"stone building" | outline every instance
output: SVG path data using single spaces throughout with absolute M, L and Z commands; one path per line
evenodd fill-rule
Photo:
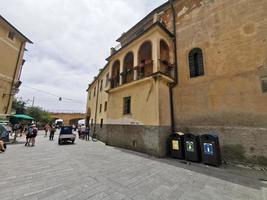
M 111 145 L 123 147 L 159 156 L 166 156 L 166 142 L 167 138 L 171 132 L 179 130 L 196 134 L 213 133 L 219 136 L 224 158 L 237 159 L 253 158 L 266 163 L 267 151 L 267 50 L 267 1 L 263 0 L 254 1 L 248 0 L 174 0 L 167 2 L 154 10 L 119 38 L 120 48 L 111 48 L 111 54 L 107 59 L 108 63 L 100 72 L 88 89 L 88 119 L 96 127 L 95 132 L 99 139 Z M 102 115 L 101 105 L 108 104 Z M 105 87 L 101 87 L 101 82 L 106 82 Z
M 25 61 L 23 58 L 26 43 L 33 43 L 20 32 L 11 24 L 5 19 L 0 15 L 0 115 L 8 115 L 11 113 L 11 109 L 13 97 L 18 90 L 18 89 L 21 84 L 20 78 L 23 65 Z

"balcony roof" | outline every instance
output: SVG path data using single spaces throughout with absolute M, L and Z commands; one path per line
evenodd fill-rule
M 167 2 L 166 2 L 158 7 L 156 8 L 152 11 L 136 24 L 126 32 L 121 35 L 116 41 L 119 42 L 128 35 L 141 24 L 145 21 L 150 19 L 149 18 L 153 17 L 153 15 L 165 9 L 165 7 L 169 5 L 170 4 L 168 0 Z
M 33 42 L 29 39 L 16 28 L 1 15 L 0 16 L 0 22 L 1 22 L 7 26 L 14 32 L 24 40 L 27 42 L 30 42 L 28 43 L 33 44 Z
M 111 93 L 119 91 L 126 88 L 130 87 L 134 85 L 139 84 L 152 79 L 153 78 L 161 78 L 170 83 L 173 83 L 174 81 L 173 79 L 164 73 L 163 73 L 159 71 L 157 72 L 156 72 L 148 76 L 141 79 L 135 80 L 131 82 L 120 85 L 118 87 L 112 88 L 108 90 L 106 90 L 107 93 Z
M 173 33 L 170 32 L 163 24 L 158 21 L 153 24 L 147 29 L 140 34 L 135 37 L 129 42 L 121 48 L 107 58 L 105 59 L 108 61 L 110 61 L 110 59 L 120 52 L 128 46 L 133 42 L 142 36 L 146 33 L 153 29 L 154 27 L 158 27 L 162 29 L 165 32 L 171 37 L 174 37 Z

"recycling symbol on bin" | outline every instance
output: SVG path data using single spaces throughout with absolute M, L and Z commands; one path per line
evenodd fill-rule
M 204 143 L 204 153 L 207 155 L 213 155 L 214 154 L 213 149 L 213 144 L 209 143 Z
M 186 141 L 186 150 L 189 152 L 194 152 L 194 142 L 190 141 Z

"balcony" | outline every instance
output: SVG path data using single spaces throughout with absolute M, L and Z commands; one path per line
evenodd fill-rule
M 155 74 L 159 72 L 161 74 L 168 78 L 173 79 L 174 75 L 174 65 L 171 63 L 174 63 L 174 59 L 173 52 L 169 49 L 173 49 L 173 41 L 172 39 L 173 35 L 162 24 L 156 23 L 151 26 L 136 39 L 127 44 L 123 46 L 117 52 L 114 48 L 114 53 L 107 59 L 111 64 L 111 76 L 113 77 L 111 80 L 111 88 L 115 88 L 138 80 L 144 79 Z
M 119 76 L 115 76 L 111 78 L 110 81 L 111 85 L 110 83 L 111 87 L 111 88 L 115 88 L 119 86 L 120 84 L 120 77 Z
M 148 61 L 144 61 L 144 62 L 139 64 L 139 66 L 137 66 L 133 69 L 136 70 L 137 78 L 137 80 L 139 80 L 143 78 L 147 77 L 153 74 L 153 60 L 146 60 Z

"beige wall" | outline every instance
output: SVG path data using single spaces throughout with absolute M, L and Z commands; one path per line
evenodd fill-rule
M 10 92 L 12 81 L 14 74 L 17 62 L 18 57 L 20 52 L 20 49 L 22 49 L 20 56 L 18 66 L 15 77 L 15 82 L 17 81 L 19 77 L 18 77 L 21 71 L 21 67 L 23 58 L 25 44 L 19 37 L 15 36 L 14 42 L 8 38 L 9 28 L 5 25 L 0 23 L 0 114 L 4 114 L 6 112 L 6 108 L 8 103 L 8 99 Z M 10 114 L 11 110 L 11 102 L 8 110 L 8 114 Z M 21 47 L 22 41 L 23 43 L 22 48 Z M 10 101 L 12 102 L 12 97 Z
M 90 125 L 91 123 L 91 118 L 95 124 L 96 105 L 97 96 L 98 84 L 98 80 L 99 82 L 99 92 L 98 96 L 97 113 L 97 121 L 96 119 L 97 124 L 100 124 L 101 123 L 101 119 L 103 119 L 103 123 L 106 123 L 107 119 L 107 111 L 104 110 L 105 106 L 105 102 L 108 102 L 108 95 L 106 92 L 106 91 L 109 87 L 110 82 L 106 87 L 106 76 L 108 72 L 109 74 L 109 68 L 107 67 L 101 74 L 98 78 L 97 81 L 95 81 L 93 85 L 91 85 L 88 91 L 87 96 L 87 111 L 88 111 L 90 107 L 91 114 L 90 117 Z M 101 92 L 100 90 L 100 81 L 103 80 L 103 88 Z M 100 106 L 101 103 L 102 105 L 102 111 L 101 113 L 99 112 Z M 94 88 L 96 88 L 96 94 L 94 98 L 94 95 Z M 91 98 L 89 101 L 89 95 L 91 92 Z M 109 109 L 108 106 L 107 109 Z
M 157 94 L 157 90 L 155 81 L 151 78 L 147 78 L 142 80 L 137 83 L 132 83 L 132 85 L 116 89 L 109 93 L 109 101 L 108 120 L 108 124 L 123 124 L 144 125 L 158 125 L 158 115 L 157 100 L 156 96 Z M 123 101 L 124 97 L 129 97 L 127 96 L 131 96 L 131 114 L 123 115 Z
M 107 93 L 103 91 L 99 93 L 97 120 L 97 124 L 100 124 L 101 117 L 104 121 L 104 124 L 108 124 L 153 125 L 170 125 L 169 100 L 169 93 L 167 83 L 170 79 L 167 81 L 159 80 L 155 81 L 152 77 L 132 82 L 111 90 Z M 156 72 L 159 70 L 160 46 L 160 40 L 162 39 L 167 42 L 171 50 L 172 48 L 173 48 L 171 39 L 168 34 L 158 27 L 154 27 L 153 29 L 142 36 L 115 55 L 111 59 L 108 66 L 106 68 L 101 74 L 90 88 L 88 92 L 88 98 L 91 91 L 91 99 L 88 103 L 87 107 L 90 107 L 91 111 L 91 117 L 95 117 L 96 97 L 93 96 L 94 87 L 97 87 L 97 82 L 104 78 L 104 84 L 106 75 L 109 72 L 111 78 L 112 67 L 115 61 L 120 60 L 120 71 L 123 72 L 123 62 L 124 58 L 128 52 L 134 52 L 134 66 L 138 66 L 138 51 L 141 45 L 148 40 L 152 42 L 152 54 L 154 65 L 153 71 Z M 123 98 L 131 95 L 131 103 L 132 115 L 123 115 Z M 105 101 L 108 101 L 108 108 L 107 112 L 103 112 Z M 102 113 L 99 113 L 99 106 L 102 102 Z M 172 51 L 170 51 L 170 59 L 173 60 L 173 56 Z M 165 98 L 159 99 L 158 95 L 164 95 Z M 161 120 L 160 117 L 160 111 L 161 115 Z
M 178 1 L 177 6 L 177 37 L 179 73 L 179 85 L 175 88 L 174 99 L 176 123 L 178 126 L 203 125 L 267 126 L 267 93 L 262 93 L 260 79 L 261 76 L 266 76 L 267 42 L 267 1 L 261 0 L 254 2 L 247 0 L 232 1 L 230 0 L 203 0 L 200 7 L 198 1 L 194 1 Z M 203 77 L 189 79 L 188 53 L 191 49 L 199 46 L 203 51 L 205 72 Z

